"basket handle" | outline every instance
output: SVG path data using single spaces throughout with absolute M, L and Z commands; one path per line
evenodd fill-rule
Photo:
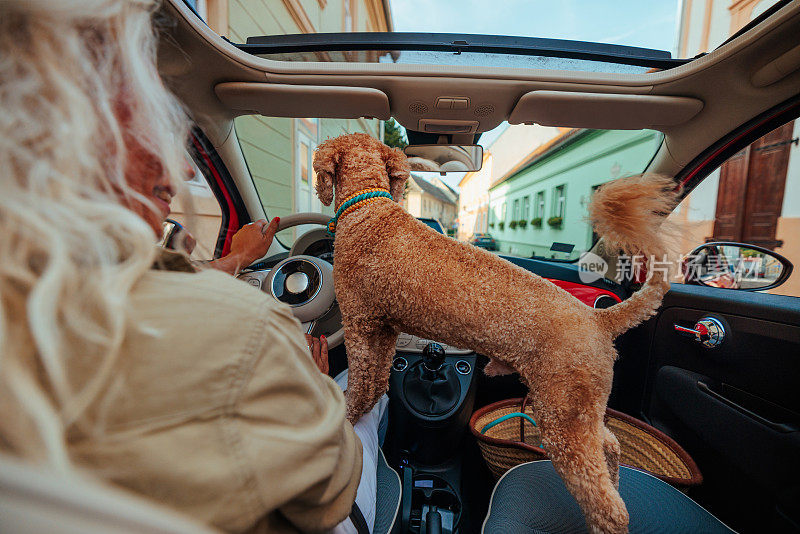
M 514 418 L 520 418 L 520 425 L 524 424 L 524 421 L 528 421 L 535 426 L 537 426 L 537 424 L 533 418 L 524 413 L 517 412 L 514 412 L 498 417 L 481 428 L 480 433 L 483 434 L 488 430 L 497 425 L 507 420 Z
M 520 442 L 525 443 L 525 427 L 524 423 L 525 419 L 520 417 Z M 528 401 L 528 395 L 524 395 L 521 404 L 520 412 L 523 414 L 526 414 L 526 408 Z M 534 421 L 534 427 L 536 424 Z

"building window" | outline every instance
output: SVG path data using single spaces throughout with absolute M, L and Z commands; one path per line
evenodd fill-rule
M 355 31 L 355 0 L 344 0 L 343 4 L 344 22 L 344 32 L 351 32 Z
M 545 211 L 545 195 L 544 190 L 536 193 L 536 203 L 534 209 L 534 218 L 543 218 Z
M 299 157 L 300 169 L 300 176 L 301 180 L 307 184 L 309 180 L 308 172 L 309 150 L 309 145 L 302 141 L 300 143 L 300 153 Z
M 507 204 L 504 202 L 501 207 L 501 215 L 500 220 L 504 222 L 506 220 L 507 210 Z
M 527 221 L 530 215 L 530 196 L 525 196 L 523 199 L 522 215 L 522 219 L 526 221 Z
M 199 16 L 205 21 L 207 20 L 207 5 L 206 0 L 186 0 L 190 7 L 194 9 Z
M 516 221 L 517 220 L 519 219 L 519 207 L 520 201 L 519 199 L 515 199 L 513 203 L 513 207 L 512 220 Z
M 295 150 L 294 211 L 299 212 L 322 212 L 322 206 L 315 194 L 316 176 L 313 170 L 313 155 L 317 145 L 317 130 L 315 120 L 302 119 L 294 121 L 295 129 Z
M 566 201 L 565 192 L 565 185 L 560 185 L 554 189 L 554 194 L 553 199 L 554 207 L 553 216 L 558 217 L 564 218 L 565 212 L 565 205 Z

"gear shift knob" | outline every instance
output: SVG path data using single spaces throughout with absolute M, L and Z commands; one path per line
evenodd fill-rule
M 423 364 L 426 370 L 434 372 L 439 370 L 444 362 L 446 354 L 444 349 L 439 343 L 431 342 L 426 345 L 422 352 Z

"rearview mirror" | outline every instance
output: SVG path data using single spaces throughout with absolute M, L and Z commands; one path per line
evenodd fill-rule
M 696 248 L 685 258 L 682 267 L 685 283 L 749 291 L 759 291 L 777 287 L 787 280 L 793 269 L 791 262 L 782 256 L 767 249 L 753 245 L 729 242 L 711 242 Z
M 434 145 L 410 145 L 403 149 L 409 161 L 412 171 L 427 172 L 468 172 L 480 170 L 482 165 L 483 148 L 479 145 L 449 145 L 438 144 Z

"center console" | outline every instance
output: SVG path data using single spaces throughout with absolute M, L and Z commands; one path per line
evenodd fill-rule
M 476 355 L 472 352 L 403 334 L 399 339 L 390 379 L 390 438 L 385 441 L 390 446 L 389 455 L 403 470 L 403 498 L 400 512 L 401 532 L 452 534 L 458 532 L 463 509 L 461 495 L 461 445 L 474 404 Z

